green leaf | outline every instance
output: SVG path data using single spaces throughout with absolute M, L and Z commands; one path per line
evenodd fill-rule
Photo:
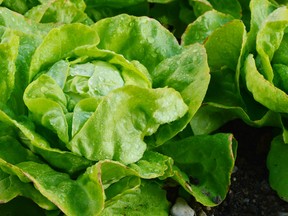
M 134 85 L 146 88 L 151 88 L 151 79 L 150 75 L 145 66 L 144 66 L 139 62 L 135 60 L 129 61 L 121 55 L 109 50 L 102 50 L 95 47 L 81 47 L 76 49 L 73 53 L 76 57 L 82 58 L 87 56 L 92 63 L 99 61 L 110 63 L 105 65 L 109 65 L 110 69 L 116 67 L 120 74 L 126 85 Z
M 73 137 L 78 133 L 85 123 L 92 115 L 96 110 L 98 106 L 102 99 L 94 98 L 87 98 L 78 102 L 75 107 L 73 111 L 72 128 L 71 136 Z
M 276 87 L 282 90 L 287 94 L 288 92 L 288 85 L 286 84 L 288 81 L 288 66 L 284 64 L 273 64 L 273 73 L 274 71 L 273 83 L 275 86 Z
M 206 12 L 212 10 L 213 10 L 213 6 L 211 4 L 208 0 L 189 0 L 189 4 L 193 7 L 195 15 L 197 16 L 195 17 L 198 17 L 202 15 Z
M 271 61 L 275 52 L 279 47 L 283 38 L 285 29 L 288 25 L 288 7 L 280 7 L 272 12 L 264 21 L 257 35 L 256 40 L 256 49 L 261 61 L 261 72 L 268 81 L 272 82 L 273 78 L 273 70 L 271 65 Z
M 99 38 L 96 33 L 93 29 L 89 27 L 79 23 L 69 24 L 61 26 L 62 27 L 52 29 L 49 33 L 44 39 L 42 43 L 37 48 L 32 58 L 31 63 L 29 74 L 29 81 L 31 82 L 35 75 L 50 66 L 54 63 L 69 56 L 77 47 L 88 45 L 95 45 L 99 42 Z
M 111 205 L 112 203 L 117 202 L 117 201 L 123 194 L 137 190 L 139 187 L 141 183 L 141 181 L 137 173 L 132 169 L 118 162 L 109 160 L 104 160 L 100 161 L 95 165 L 99 171 L 99 175 L 101 175 L 101 181 L 105 190 L 105 206 Z
M 160 152 L 172 158 L 179 169 L 175 168 L 175 175 L 173 178 L 177 181 L 190 193 L 196 198 L 196 200 L 206 206 L 214 206 L 220 204 L 225 199 L 230 183 L 230 177 L 233 170 L 236 157 L 237 143 L 231 134 L 217 134 L 213 135 L 205 135 L 189 137 L 178 141 L 170 141 L 160 147 Z
M 107 206 L 100 215 L 107 216 L 114 215 L 121 216 L 119 215 L 136 216 L 153 215 L 156 213 L 160 216 L 166 216 L 169 211 L 169 204 L 166 199 L 166 195 L 165 191 L 161 189 L 157 183 L 145 181 L 142 181 L 141 187 L 135 191 L 126 193 L 121 196 L 121 198 L 111 205 Z
M 288 145 L 284 143 L 282 136 L 278 136 L 273 139 L 273 140 L 271 144 L 270 150 L 267 157 L 267 167 L 269 171 L 269 181 L 272 188 L 277 192 L 281 199 L 282 199 L 288 202 L 288 188 L 287 181 L 288 175 L 287 177 L 288 170 L 287 165 L 288 161 L 287 157 L 288 153 Z
M 250 26 L 250 30 L 247 41 L 247 46 L 249 51 L 254 51 L 256 48 L 256 39 L 259 29 L 264 21 L 272 11 L 274 11 L 277 7 L 268 0 L 251 0 L 250 3 L 251 17 Z
M 141 159 L 135 163 L 129 165 L 129 167 L 136 171 L 138 175 L 142 178 L 146 179 L 159 178 L 163 179 L 167 177 L 169 177 L 173 175 L 172 170 L 173 161 L 171 158 L 161 154 L 157 152 L 150 151 L 146 151 Z
M 28 10 L 34 6 L 38 5 L 39 4 L 38 0 L 31 0 L 27 1 L 19 0 L 3 0 L 3 6 L 4 6 L 11 9 L 12 10 L 17 12 L 23 14 Z
M 265 79 L 263 75 L 258 72 L 255 61 L 252 54 L 250 54 L 247 58 L 244 65 L 245 77 L 248 90 L 253 94 L 254 99 L 268 108 L 274 112 L 287 113 L 288 107 L 288 101 L 287 94 L 283 91 L 276 87 L 270 82 L 266 79 Z
M 158 146 L 162 144 L 174 136 L 180 131 L 184 129 L 186 125 L 190 122 L 192 118 L 201 105 L 206 93 L 210 79 L 209 68 L 207 62 L 207 55 L 203 45 L 197 44 L 185 47 L 181 53 L 181 54 L 166 59 L 159 64 L 155 69 L 152 74 L 153 82 L 153 87 L 161 87 L 168 86 L 173 88 L 180 92 L 182 97 L 189 108 L 188 112 L 183 118 L 179 120 L 174 123 L 160 127 L 158 132 L 155 135 L 155 141 L 154 145 Z
M 27 183 L 27 178 L 21 174 L 21 172 L 15 165 L 22 162 L 30 159 L 36 161 L 41 162 L 38 158 L 25 148 L 12 137 L 7 136 L 0 138 L 0 188 L 1 192 L 0 197 L 0 202 L 5 203 L 10 201 L 18 196 L 23 196 L 32 199 L 36 203 L 42 208 L 49 210 L 56 209 L 55 205 L 53 204 L 29 183 Z M 6 161 L 9 161 L 9 163 L 13 163 L 8 165 Z M 18 174 L 19 178 L 16 176 Z
M 252 105 L 248 111 L 242 107 L 236 106 L 227 106 L 223 104 L 213 103 L 204 103 L 202 107 L 198 111 L 193 118 L 191 122 L 191 126 L 194 134 L 196 135 L 209 134 L 214 131 L 218 129 L 226 123 L 232 120 L 237 119 L 241 119 L 247 124 L 254 127 L 272 126 L 273 127 L 281 128 L 281 117 L 279 113 L 276 113 L 270 110 L 260 108 L 257 106 Z
M 19 38 L 12 30 L 8 30 L 7 28 L 6 32 L 3 28 L 1 28 L 1 32 L 2 38 L 1 36 L 0 51 L 0 75 L 2 78 L 0 82 L 0 102 L 5 104 L 8 100 L 14 88 L 15 81 L 16 65 L 16 60 L 18 53 L 19 42 Z
M 209 0 L 210 3 L 213 7 L 216 10 L 226 14 L 229 14 L 236 18 L 241 18 L 241 14 L 242 10 L 241 11 L 241 6 L 238 0 Z
M 125 86 L 111 92 L 101 101 L 96 110 L 87 121 L 82 128 L 72 139 L 67 147 L 77 154 L 81 155 L 92 160 L 113 159 L 121 162 L 125 164 L 133 163 L 140 159 L 146 149 L 146 144 L 143 140 L 144 136 L 153 134 L 161 124 L 173 122 L 184 115 L 187 110 L 187 106 L 183 101 L 179 93 L 170 88 L 148 89 L 141 88 L 134 86 Z
M 14 77 L 14 87 L 8 102 L 7 103 L 14 112 L 18 114 L 23 114 L 26 112 L 26 108 L 22 99 L 24 89 L 28 84 L 28 80 L 29 76 L 28 74 L 31 58 L 32 55 L 37 47 L 41 42 L 44 36 L 50 31 L 54 24 L 39 24 L 34 22 L 30 20 L 23 18 L 25 17 L 6 8 L 2 7 L 0 9 L 0 25 L 4 27 L 6 32 L 13 32 L 19 39 L 19 44 L 18 48 L 13 51 L 17 56 L 15 64 L 16 70 L 11 67 L 10 69 L 11 73 L 7 78 L 13 75 Z M 15 44 L 13 41 L 13 45 L 16 49 L 17 44 L 15 40 Z M 7 48 L 6 52 L 9 50 Z
M 210 65 L 212 71 L 227 67 L 232 70 L 236 71 L 236 69 L 241 51 L 244 38 L 245 34 L 246 34 L 245 27 L 242 21 L 238 20 L 234 20 L 230 22 L 215 30 L 210 36 L 205 43 L 205 47 L 207 51 L 208 59 L 209 67 Z
M 272 63 L 275 64 L 283 64 L 288 65 L 288 57 L 287 53 L 288 47 L 288 34 L 286 33 L 284 33 L 284 34 L 279 47 L 278 48 L 275 52 L 273 56 Z
M 62 90 L 55 80 L 49 76 L 42 74 L 38 79 L 31 83 L 25 90 L 23 99 L 26 105 L 32 114 L 31 118 L 40 124 L 51 130 L 55 132 L 58 136 L 64 143 L 68 143 L 69 139 L 68 132 L 68 124 L 66 120 L 65 113 L 67 112 L 66 108 L 67 102 L 66 98 Z
M 82 2 L 78 1 L 78 4 L 76 4 L 72 1 L 63 0 L 59 0 L 55 1 L 51 0 L 34 7 L 25 13 L 25 17 L 26 17 L 33 20 L 37 22 L 46 23 L 74 23 L 93 24 L 92 20 L 88 17 L 86 13 L 84 12 L 85 6 L 79 7 L 80 4 L 85 4 L 83 0 Z
M 87 168 L 92 163 L 89 161 L 84 158 L 74 154 L 68 151 L 62 151 L 56 148 L 52 148 L 48 142 L 42 137 L 33 130 L 27 121 L 23 122 L 19 122 L 9 116 L 3 111 L 1 109 L 0 114 L 0 121 L 5 123 L 15 128 L 18 133 L 18 136 L 23 143 L 32 151 L 40 155 L 52 166 L 69 173 L 73 174 Z
M 88 168 L 84 174 L 79 176 L 76 180 L 71 180 L 69 176 L 66 174 L 55 171 L 45 164 L 41 164 L 33 162 L 23 162 L 17 165 L 30 180 L 44 196 L 45 196 L 59 208 L 64 213 L 68 215 L 98 215 L 102 211 L 104 203 L 103 190 L 101 183 L 96 177 L 98 173 L 97 167 L 92 167 Z
M 188 25 L 185 31 L 182 36 L 181 44 L 184 45 L 189 45 L 195 43 L 200 43 L 204 44 L 204 43 L 211 34 L 218 28 L 219 28 L 228 22 L 233 20 L 233 17 L 229 15 L 221 13 L 217 11 L 213 10 L 212 10 L 205 13 L 196 19 L 195 21 Z
M 145 66 L 150 72 L 154 69 L 156 65 L 166 58 L 170 57 L 180 52 L 180 47 L 176 39 L 173 34 L 163 27 L 160 23 L 153 19 L 146 17 L 136 17 L 123 14 L 110 18 L 103 19 L 95 23 L 93 27 L 97 32 L 100 38 L 99 48 L 113 51 L 124 56 L 127 60 L 137 60 Z

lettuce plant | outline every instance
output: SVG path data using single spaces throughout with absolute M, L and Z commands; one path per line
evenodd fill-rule
M 16 197 L 21 196 L 29 198 L 47 214 L 84 215 L 111 215 L 125 213 L 132 215 L 136 212 L 141 215 L 151 212 L 167 215 L 170 207 L 164 188 L 171 184 L 180 186 L 198 201 L 208 206 L 218 205 L 225 199 L 236 157 L 237 143 L 231 134 L 221 134 L 194 136 L 190 128 L 190 123 L 202 103 L 207 91 L 210 80 L 209 59 L 204 45 L 197 43 L 183 46 L 179 44 L 175 36 L 155 19 L 124 14 L 102 19 L 94 23 L 86 15 L 80 1 L 67 1 L 67 8 L 78 6 L 79 16 L 71 18 L 64 9 L 53 13 L 54 9 L 60 6 L 62 1 L 40 1 L 35 6 L 23 11 L 24 15 L 3 7 L 0 8 L 1 32 L 0 56 L 2 74 L 1 87 L 0 120 L 1 124 L 0 143 L 0 203 L 9 203 Z M 9 6 L 9 1 L 3 1 L 3 5 Z
M 0 95 L 0 203 L 12 203 L 19 196 L 29 198 L 47 215 L 145 215 L 149 214 L 168 215 L 170 204 L 166 197 L 165 187 L 179 187 L 205 206 L 218 206 L 226 197 L 237 153 L 237 143 L 232 134 L 216 133 L 217 129 L 227 122 L 239 118 L 249 125 L 256 127 L 272 126 L 283 130 L 273 140 L 267 160 L 271 185 L 284 200 L 288 200 L 287 183 L 287 123 L 287 30 L 288 10 L 285 2 L 262 0 L 188 0 L 136 0 L 126 1 L 58 0 L 18 1 L 2 0 L 0 10 Z

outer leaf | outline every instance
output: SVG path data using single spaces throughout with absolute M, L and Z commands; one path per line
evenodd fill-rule
M 55 171 L 45 164 L 41 164 L 33 162 L 24 162 L 17 165 L 22 171 L 34 184 L 37 189 L 67 215 L 75 216 L 80 214 L 83 215 L 98 215 L 103 208 L 104 203 L 103 190 L 101 183 L 97 178 L 98 170 L 94 167 L 88 168 L 86 172 L 75 180 L 71 180 L 67 174 L 61 173 Z
M 130 216 L 155 215 L 155 213 L 160 216 L 167 216 L 169 209 L 169 204 L 166 199 L 166 195 L 165 191 L 160 188 L 159 185 L 153 182 L 143 181 L 141 186 L 138 190 L 128 193 L 122 195 L 121 199 L 109 206 L 108 205 L 100 215 L 107 216 L 113 215 L 117 216 L 124 215 Z
M 19 122 L 13 119 L 1 110 L 0 113 L 0 121 L 12 126 L 16 128 L 19 133 L 19 138 L 34 152 L 40 155 L 54 167 L 56 167 L 59 169 L 72 174 L 80 171 L 88 167 L 91 163 L 91 162 L 70 152 L 66 151 L 62 151 L 58 149 L 52 148 L 47 141 L 33 130 L 27 123 L 23 122 Z
M 253 57 L 251 53 L 247 58 L 245 62 L 244 68 L 246 81 L 248 90 L 251 91 L 255 100 L 272 110 L 272 111 L 279 112 L 287 113 L 288 107 L 288 99 L 286 93 L 276 87 L 270 82 L 263 77 L 258 71 Z
M 19 37 L 12 31 L 6 30 L 2 35 L 2 30 L 1 32 L 2 36 L 0 46 L 0 75 L 2 78 L 0 82 L 0 101 L 5 104 L 8 100 L 14 88 L 15 77 L 16 67 L 15 63 L 18 52 L 19 42 Z M 0 29 L 3 30 L 5 29 Z
M 197 16 L 195 17 L 198 17 L 202 15 L 206 12 L 212 10 L 213 10 L 213 6 L 211 4 L 208 0 L 189 0 L 189 4 L 193 7 L 195 15 Z
M 288 153 L 288 145 L 284 143 L 282 136 L 278 136 L 273 139 L 271 146 L 267 159 L 267 166 L 269 170 L 269 181 L 272 188 L 277 191 L 278 195 L 284 200 L 288 202 L 288 186 L 287 181 L 288 175 L 287 177 L 288 170 L 287 165 L 288 161 L 287 157 Z
M 66 98 L 62 90 L 58 85 L 54 79 L 47 75 L 43 74 L 38 79 L 33 82 L 26 88 L 23 99 L 25 103 L 28 108 L 32 113 L 32 118 L 42 125 L 55 132 L 61 140 L 65 143 L 69 142 L 68 131 L 68 125 L 66 120 L 65 113 L 67 112 L 66 107 L 67 103 Z
M 220 128 L 224 124 L 234 119 L 239 119 L 243 120 L 247 124 L 256 127 L 271 126 L 281 128 L 281 118 L 280 114 L 272 111 L 268 111 L 267 109 L 263 109 L 253 105 L 251 106 L 251 110 L 247 112 L 244 108 L 237 106 L 229 106 L 213 103 L 205 103 L 199 110 L 195 115 L 191 122 L 191 126 L 194 134 L 198 135 L 205 134 L 209 134 Z
M 172 122 L 181 117 L 186 113 L 187 107 L 183 101 L 179 93 L 172 89 L 146 89 L 133 86 L 125 86 L 122 88 L 116 89 L 106 96 L 98 106 L 96 110 L 78 133 L 72 139 L 67 147 L 76 153 L 92 160 L 113 159 L 126 164 L 132 163 L 138 161 L 142 156 L 146 148 L 146 144 L 143 140 L 144 136 L 153 134 L 161 124 Z
M 160 147 L 160 152 L 171 157 L 175 161 L 175 165 L 180 168 L 180 171 L 176 169 L 174 179 L 180 182 L 184 188 L 196 198 L 196 200 L 207 206 L 214 206 L 220 204 L 224 199 L 228 191 L 228 188 L 230 184 L 230 178 L 234 165 L 236 157 L 237 143 L 231 134 L 215 134 L 217 135 L 197 136 L 190 137 L 179 141 L 172 141 L 165 144 Z
M 251 0 L 250 5 L 251 14 L 251 18 L 250 31 L 248 36 L 247 45 L 248 49 L 251 51 L 255 50 L 256 46 L 256 37 L 260 27 L 262 26 L 262 24 L 264 21 L 272 11 L 276 9 L 276 6 L 271 3 L 271 1 L 267 0 Z
M 105 206 L 111 205 L 112 204 L 120 199 L 122 195 L 128 192 L 132 192 L 138 189 L 141 183 L 140 179 L 137 173 L 132 169 L 118 162 L 114 161 L 106 160 L 102 160 L 104 161 L 100 161 L 95 165 L 99 171 L 99 176 L 101 176 L 101 181 L 105 190 Z
M 17 142 L 14 138 L 6 136 L 0 138 L 0 167 L 5 171 L 12 174 L 12 175 L 5 173 L 0 169 L 0 188 L 1 192 L 0 197 L 0 202 L 4 203 L 8 202 L 18 196 L 22 196 L 30 198 L 42 208 L 49 210 L 56 209 L 55 205 L 54 205 L 30 184 L 24 182 L 14 175 L 18 174 L 21 179 L 26 181 L 26 177 L 20 174 L 21 171 L 12 165 L 8 166 L 6 161 L 10 161 L 13 164 L 17 164 L 26 160 L 32 159 L 39 162 L 40 160 L 34 155 L 29 151 L 24 148 L 21 144 Z
M 199 110 L 191 121 L 191 125 L 194 133 L 197 134 L 209 133 L 228 121 L 239 117 L 249 121 L 251 120 L 249 119 L 258 120 L 263 117 L 254 117 L 253 111 L 250 113 L 250 102 L 244 101 L 245 98 L 250 98 L 249 94 L 242 97 L 246 92 L 240 92 L 240 84 L 239 79 L 240 73 L 241 57 L 243 55 L 243 49 L 246 39 L 246 33 L 244 24 L 239 20 L 234 20 L 229 22 L 218 28 L 210 35 L 205 43 L 205 47 L 207 51 L 209 65 L 211 69 L 211 80 L 208 87 L 207 93 L 205 97 L 203 106 Z M 251 103 L 253 107 L 254 109 L 254 103 Z
M 130 164 L 129 167 L 136 171 L 140 177 L 145 179 L 160 178 L 162 179 L 173 175 L 172 170 L 173 161 L 172 158 L 166 156 L 156 152 L 150 151 L 146 151 L 141 159 L 137 162 L 133 164 Z
M 235 20 L 226 24 L 220 28 L 215 30 L 208 39 L 205 43 L 205 47 L 207 51 L 208 59 L 209 66 L 214 70 L 218 70 L 224 67 L 228 67 L 230 69 L 235 71 L 237 65 L 241 50 L 243 42 L 243 38 L 245 33 L 245 27 L 243 23 L 239 20 Z
M 284 35 L 284 31 L 288 25 L 288 11 L 287 7 L 282 7 L 277 9 L 270 14 L 262 25 L 257 35 L 256 40 L 256 49 L 259 56 L 261 60 L 261 66 L 262 70 L 261 71 L 262 73 L 268 81 L 272 82 L 273 78 L 273 70 L 271 65 L 271 61 L 275 52 L 279 47 L 281 42 Z
M 199 44 L 195 44 L 190 46 L 183 49 L 182 53 L 174 56 L 163 61 L 156 67 L 152 74 L 153 80 L 153 86 L 158 87 L 168 86 L 173 88 L 180 92 L 182 97 L 189 108 L 188 112 L 183 118 L 179 120 L 174 123 L 160 127 L 158 132 L 156 134 L 156 140 L 154 145 L 160 145 L 174 136 L 180 131 L 184 129 L 186 125 L 190 122 L 192 118 L 201 105 L 207 90 L 210 79 L 209 68 L 207 62 L 207 57 L 206 52 L 203 46 Z
M 0 200 L 1 204 L 10 202 L 10 201 L 18 196 L 21 196 L 26 197 L 30 199 L 35 203 L 41 207 L 42 209 L 51 210 L 57 209 L 57 207 L 52 203 L 37 190 L 29 183 L 24 183 L 20 181 L 18 177 L 14 175 L 8 175 L 7 177 L 3 178 L 0 179 L 0 187 L 1 191 Z
M 156 20 L 145 17 L 135 17 L 122 14 L 111 18 L 108 18 L 98 21 L 93 27 L 99 35 L 100 39 L 99 48 L 104 49 L 111 50 L 117 53 L 122 54 L 129 60 L 137 60 L 143 64 L 150 72 L 154 69 L 156 65 L 166 58 L 168 58 L 180 52 L 180 48 L 176 39 L 173 35 L 158 22 Z
M 201 16 L 197 18 L 194 22 L 188 25 L 187 28 L 182 36 L 182 40 L 181 41 L 182 45 L 189 45 L 195 43 L 200 43 L 204 44 L 204 43 L 211 34 L 218 28 L 222 26 L 226 23 L 234 19 L 233 18 L 233 17 L 229 15 L 221 13 L 217 11 L 213 10 L 212 10 L 205 13 Z
M 272 63 L 275 64 L 283 64 L 288 65 L 288 58 L 287 54 L 288 46 L 288 35 L 286 32 L 283 36 L 282 40 L 279 47 L 275 52 L 273 56 Z
M 17 57 L 15 64 L 16 65 L 16 69 L 10 66 L 10 75 L 6 78 L 13 76 L 15 80 L 15 84 L 10 98 L 8 102 L 9 106 L 17 113 L 22 114 L 26 112 L 24 104 L 22 98 L 23 92 L 28 83 L 28 73 L 31 57 L 37 46 L 41 43 L 42 39 L 47 32 L 51 29 L 52 25 L 40 25 L 31 21 L 28 22 L 24 17 L 19 14 L 2 7 L 0 10 L 0 25 L 9 30 L 7 30 L 19 37 L 19 43 L 13 40 L 13 47 L 19 46 L 13 51 Z M 6 49 L 6 53 L 7 51 L 10 49 Z M 5 65 L 3 61 L 3 66 Z M 8 34 L 5 35 L 8 36 Z
M 273 77 L 273 83 L 275 86 L 276 87 L 282 90 L 287 94 L 288 92 L 288 86 L 286 84 L 288 81 L 288 66 L 284 64 L 274 64 L 273 67 L 274 76 Z
M 219 11 L 226 14 L 229 14 L 236 18 L 241 18 L 241 6 L 238 0 L 209 0 L 209 1 L 215 10 Z

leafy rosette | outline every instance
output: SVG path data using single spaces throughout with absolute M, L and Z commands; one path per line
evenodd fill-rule
M 286 32 L 286 28 L 288 24 L 287 18 L 288 16 L 288 10 L 286 6 L 278 7 L 266 1 L 262 8 L 265 16 L 260 20 L 258 18 L 258 29 L 252 29 L 254 30 L 251 34 L 248 42 L 255 41 L 255 47 L 252 47 L 251 42 L 249 47 L 251 54 L 245 59 L 244 69 L 245 77 L 248 90 L 252 93 L 255 100 L 262 104 L 271 110 L 281 113 L 287 113 L 287 87 L 286 83 L 287 67 L 287 54 L 286 56 L 287 41 L 288 37 Z M 254 16 L 259 15 L 255 7 Z
M 270 172 L 269 176 L 271 187 L 275 189 L 281 198 L 287 201 L 288 195 L 287 190 L 288 188 L 286 183 L 283 182 L 287 180 L 286 160 L 288 147 L 287 126 L 288 98 L 287 93 L 288 64 L 287 57 L 288 33 L 287 35 L 288 17 L 288 10 L 287 6 L 281 5 L 267 1 L 254 0 L 251 4 L 251 30 L 248 36 L 246 49 L 247 55 L 244 60 L 242 73 L 244 77 L 247 88 L 257 102 L 270 111 L 278 115 L 271 121 L 277 122 L 278 127 L 282 127 L 283 131 L 282 136 L 278 136 L 272 141 L 270 150 L 267 161 L 267 166 Z
M 188 109 L 181 96 L 178 92 L 171 88 L 152 89 L 150 76 L 146 68 L 137 61 L 128 61 L 123 56 L 108 50 L 97 49 L 98 37 L 96 31 L 89 27 L 79 24 L 71 24 L 52 30 L 46 37 L 37 49 L 32 57 L 29 76 L 32 82 L 28 86 L 24 93 L 24 101 L 29 110 L 31 119 L 38 125 L 43 127 L 42 131 L 50 130 L 49 138 L 54 140 L 54 145 L 61 149 L 65 148 L 92 161 L 107 159 L 113 159 L 128 164 L 138 161 L 143 155 L 147 147 L 143 138 L 156 132 L 160 125 L 172 122 L 185 115 Z M 84 38 L 90 41 L 95 39 L 95 44 L 81 46 L 86 42 Z M 47 136 L 42 132 L 43 137 Z
M 2 11 L 2 26 L 0 47 L 3 79 L 1 86 L 0 121 L 0 192 L 0 202 L 7 203 L 19 195 L 29 198 L 49 214 L 82 215 L 112 215 L 127 211 L 131 214 L 152 214 L 167 215 L 169 208 L 164 187 L 168 178 L 194 196 L 196 200 L 208 206 L 218 205 L 226 196 L 236 156 L 237 143 L 231 134 L 224 134 L 193 136 L 189 124 L 200 107 L 206 94 L 210 78 L 209 61 L 205 47 L 199 43 L 181 46 L 173 35 L 156 20 L 146 17 L 136 17 L 123 14 L 115 17 L 103 19 L 90 26 L 81 23 L 65 24 L 43 24 L 29 20 L 6 9 Z M 19 26 L 9 22 L 10 15 L 24 25 Z
M 273 10 L 278 9 L 275 12 L 283 10 L 286 6 L 281 9 L 279 5 L 273 4 L 268 1 L 262 1 L 252 0 L 250 4 L 251 17 L 249 20 L 250 24 L 247 27 L 247 20 L 237 19 L 230 14 L 224 13 L 214 10 L 208 10 L 201 15 L 192 23 L 187 28 L 182 37 L 182 44 L 185 46 L 196 42 L 201 43 L 205 46 L 208 57 L 208 62 L 211 72 L 211 80 L 202 106 L 197 112 L 191 122 L 192 131 L 196 134 L 208 134 L 216 130 L 226 123 L 234 119 L 240 119 L 249 125 L 259 127 L 266 126 L 283 127 L 280 111 L 265 105 L 271 101 L 266 98 L 269 94 L 257 91 L 264 86 L 256 83 L 260 80 L 253 75 L 250 67 L 249 71 L 245 62 L 249 54 L 254 54 L 259 64 L 259 69 L 263 68 L 260 64 L 260 54 L 256 54 L 258 50 L 269 45 L 264 43 L 258 44 L 256 49 L 256 37 L 259 38 L 258 33 L 260 28 L 264 28 L 264 20 Z M 256 94 L 263 98 L 264 104 L 254 95 Z M 251 90 L 250 83 L 255 89 L 255 94 Z M 246 70 L 253 78 L 247 78 Z M 274 30 L 275 34 L 278 34 L 278 30 Z M 266 16 L 261 16 L 263 12 Z M 269 38 L 270 36 L 264 37 L 262 38 Z

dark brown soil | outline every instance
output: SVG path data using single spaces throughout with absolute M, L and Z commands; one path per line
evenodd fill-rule
M 240 121 L 233 121 L 224 127 L 221 131 L 228 132 L 232 132 L 238 141 L 238 153 L 236 163 L 236 168 L 231 180 L 231 185 L 230 190 L 224 202 L 217 207 L 212 208 L 208 208 L 198 206 L 198 209 L 194 209 L 198 212 L 197 216 L 206 213 L 207 216 L 288 216 L 288 203 L 283 201 L 277 196 L 276 192 L 271 189 L 269 185 L 269 173 L 266 167 L 266 159 L 271 141 L 277 132 L 272 128 L 253 128 L 246 125 Z

